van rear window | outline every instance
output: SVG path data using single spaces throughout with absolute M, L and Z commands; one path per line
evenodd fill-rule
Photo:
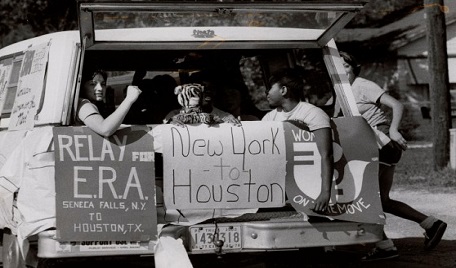
M 216 107 L 227 112 L 234 113 L 233 109 L 239 109 L 245 114 L 261 119 L 264 114 L 272 108 L 268 105 L 265 92 L 269 85 L 268 80 L 271 73 L 280 68 L 291 67 L 300 69 L 305 77 L 305 99 L 331 113 L 333 94 L 332 84 L 323 61 L 322 51 L 315 49 L 280 49 L 204 50 L 200 50 L 120 51 L 86 51 L 85 66 L 90 66 L 91 71 L 95 67 L 108 72 L 107 82 L 106 105 L 113 109 L 121 103 L 124 98 L 127 86 L 135 83 L 144 91 L 125 119 L 124 124 L 157 124 L 162 123 L 167 114 L 172 111 L 180 108 L 173 90 L 177 85 L 189 83 L 203 83 L 212 93 L 213 102 Z

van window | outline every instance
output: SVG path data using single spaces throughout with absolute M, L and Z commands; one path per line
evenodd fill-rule
M 143 92 L 130 110 L 124 121 L 125 124 L 160 124 L 169 112 L 180 108 L 174 90 L 175 86 L 187 83 L 202 83 L 213 92 L 213 102 L 215 107 L 233 113 L 230 109 L 234 106 L 241 107 L 241 113 L 251 115 L 257 118 L 261 119 L 265 113 L 271 109 L 267 102 L 265 92 L 266 88 L 270 87 L 268 80 L 271 73 L 278 69 L 285 67 L 299 68 L 303 73 L 306 85 L 305 92 L 306 100 L 322 108 L 329 113 L 333 105 L 333 89 L 331 81 L 324 64 L 321 49 L 251 49 L 210 50 L 135 50 L 129 51 L 101 50 L 90 50 L 86 51 L 84 62 L 91 69 L 96 68 L 108 71 L 106 106 L 117 107 L 123 100 L 127 86 L 136 83 Z M 227 92 L 232 95 L 239 95 L 236 104 Z M 133 80 L 141 73 L 137 82 Z
M 93 26 L 96 33 L 95 38 L 100 41 L 192 41 L 196 38 L 218 38 L 226 36 L 231 40 L 299 40 L 303 41 L 316 40 L 323 35 L 328 28 L 336 23 L 345 15 L 343 11 L 299 10 L 288 8 L 277 9 L 276 7 L 268 7 L 264 6 L 260 9 L 254 8 L 222 8 L 210 7 L 206 9 L 199 7 L 179 7 L 179 11 L 169 6 L 163 11 L 138 10 L 132 11 L 115 11 L 97 10 L 93 12 Z M 121 34 L 113 35 L 104 30 L 115 29 L 127 29 L 131 31 L 140 31 L 145 28 L 149 28 L 147 34 L 137 35 L 136 40 L 132 40 L 132 35 L 125 35 Z M 276 34 L 270 35 L 272 28 Z M 189 30 L 193 35 L 187 35 Z
M 6 92 L 0 95 L 6 99 L 0 101 L 4 101 L 3 105 L 3 109 L 1 111 L 1 118 L 9 118 L 12 110 L 16 94 L 23 57 L 23 53 L 15 56 L 4 59 L 0 62 L 0 66 L 2 65 L 7 68 L 11 68 L 11 71 L 9 73 L 9 77 L 2 78 L 5 83 L 6 81 L 6 86 L 5 88 Z M 7 71 L 5 74 L 6 75 Z
M 334 106 L 333 87 L 325 65 L 324 64 L 322 52 L 318 49 L 296 49 L 284 54 L 277 53 L 241 59 L 240 66 L 242 75 L 257 108 L 264 110 L 270 109 L 264 93 L 266 88 L 271 86 L 268 82 L 269 75 L 277 69 L 290 67 L 301 69 L 304 77 L 305 82 L 304 95 L 307 101 L 323 109 L 329 113 L 329 109 Z

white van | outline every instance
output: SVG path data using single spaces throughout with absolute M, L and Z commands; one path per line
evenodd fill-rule
M 373 132 L 359 114 L 333 38 L 363 6 L 365 2 L 351 1 L 233 1 L 152 2 L 79 2 L 79 30 L 49 34 L 16 43 L 0 50 L 0 227 L 3 231 L 2 256 L 4 268 L 25 265 L 46 267 L 54 261 L 74 257 L 133 255 L 153 255 L 159 236 L 181 238 L 188 254 L 218 254 L 278 250 L 371 243 L 381 240 L 385 220 L 380 204 L 377 180 L 378 154 Z M 332 117 L 335 168 L 330 208 L 322 215 L 309 210 L 320 190 L 320 157 L 311 133 L 289 123 L 257 121 L 270 109 L 266 104 L 264 91 L 269 88 L 268 79 L 271 73 L 284 66 L 299 69 L 305 74 L 307 100 L 320 107 Z M 84 126 L 78 126 L 75 121 L 81 78 L 84 73 L 97 69 L 107 70 L 109 94 L 105 104 L 113 109 L 123 101 L 125 86 L 138 82 L 143 92 L 119 130 L 110 138 L 101 137 Z M 181 128 L 162 124 L 162 120 L 171 110 L 179 108 L 173 90 L 175 85 L 204 81 L 211 85 L 216 106 L 241 118 L 242 126 L 236 127 L 227 123 L 209 127 L 202 123 Z M 230 108 L 240 102 L 242 114 Z M 344 116 L 334 116 L 340 108 Z M 238 95 L 242 97 L 233 101 L 228 99 Z

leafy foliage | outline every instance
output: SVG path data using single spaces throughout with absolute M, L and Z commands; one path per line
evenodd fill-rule
M 416 189 L 421 190 L 425 189 L 443 191 L 454 191 L 456 184 L 455 175 L 456 177 L 456 170 L 452 169 L 448 167 L 438 171 L 434 170 L 433 165 L 433 158 L 431 157 L 433 153 L 433 148 L 422 143 L 422 147 L 411 148 L 404 152 L 402 157 L 396 168 L 395 177 L 395 184 L 399 187 L 404 187 L 408 189 Z
M 57 31 L 77 29 L 77 21 L 76 0 L 0 0 L 0 47 L 25 39 L 43 34 Z M 371 0 L 366 6 L 354 19 L 348 27 L 375 27 L 384 25 L 398 18 L 406 15 L 423 7 L 423 0 Z M 255 18 L 255 21 L 262 21 L 262 23 L 277 23 L 277 21 L 265 21 L 261 18 Z M 278 19 L 282 24 L 287 22 L 287 16 Z
M 379 27 L 386 25 L 398 19 L 406 16 L 423 8 L 424 6 L 423 0 L 370 0 L 363 9 L 354 18 L 347 27 L 352 28 L 356 28 Z
M 76 8 L 76 0 L 0 0 L 0 30 L 1 46 L 5 46 L 12 43 L 28 38 L 52 32 L 73 29 L 77 29 Z

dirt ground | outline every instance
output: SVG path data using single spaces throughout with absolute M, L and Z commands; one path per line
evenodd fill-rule
M 385 233 L 395 241 L 400 254 L 399 258 L 387 262 L 388 268 L 397 267 L 456 267 L 456 193 L 431 193 L 427 191 L 419 191 L 421 192 L 402 190 L 397 190 L 392 192 L 391 197 L 398 200 L 406 203 L 425 214 L 432 215 L 446 222 L 448 226 L 441 242 L 438 247 L 431 251 L 423 251 L 423 230 L 416 223 L 399 218 L 391 215 L 387 215 L 387 224 L 385 227 Z M 367 266 L 370 267 L 381 267 L 379 266 Z
M 456 240 L 456 192 L 446 193 L 433 193 L 426 191 L 394 190 L 391 194 L 391 198 L 404 202 L 409 205 L 427 215 L 432 215 L 446 222 L 448 226 L 443 238 L 445 240 Z M 416 223 L 409 221 L 387 214 L 387 225 L 385 226 L 385 230 L 388 236 L 392 238 L 417 237 L 423 237 L 423 231 Z
M 393 240 L 399 252 L 399 257 L 394 259 L 382 261 L 370 262 L 359 262 L 359 253 L 371 249 L 370 245 L 342 248 L 340 253 L 333 258 L 327 255 L 329 260 L 326 264 L 320 263 L 312 267 L 371 267 L 388 268 L 411 267 L 415 268 L 446 267 L 456 267 L 456 193 L 433 193 L 426 191 L 411 191 L 403 190 L 395 190 L 391 192 L 391 198 L 404 202 L 421 212 L 427 215 L 432 215 L 446 222 L 448 226 L 441 242 L 434 250 L 426 251 L 423 249 L 424 241 L 424 230 L 416 223 L 388 214 L 385 229 L 386 234 Z M 335 261 L 340 258 L 341 261 Z
M 320 249 L 308 249 L 292 252 L 273 252 L 254 254 L 239 255 L 235 257 L 225 256 L 223 260 L 200 258 L 201 262 L 195 261 L 195 267 L 203 268 L 214 267 L 214 263 L 218 263 L 216 267 L 271 268 L 295 268 L 312 267 L 327 268 L 350 267 L 397 268 L 407 267 L 420 268 L 443 267 L 456 267 L 456 193 L 432 193 L 424 191 L 419 192 L 403 190 L 396 190 L 391 193 L 391 197 L 406 203 L 425 214 L 432 215 L 448 223 L 447 230 L 441 242 L 434 250 L 428 251 L 423 250 L 424 240 L 423 230 L 418 224 L 387 214 L 387 224 L 384 229 L 388 236 L 392 238 L 399 252 L 399 257 L 395 259 L 371 262 L 360 262 L 361 257 L 371 249 L 374 245 L 362 245 L 342 247 L 337 247 L 335 251 L 329 252 L 324 252 Z
M 398 268 L 407 267 L 419 268 L 448 267 L 456 268 L 456 193 L 432 193 L 425 191 L 394 190 L 391 194 L 392 198 L 406 203 L 418 210 L 427 215 L 432 215 L 446 222 L 448 226 L 441 242 L 434 250 L 426 251 L 423 249 L 424 241 L 424 230 L 416 223 L 387 214 L 387 223 L 385 227 L 385 231 L 390 238 L 392 238 L 399 252 L 399 257 L 394 259 L 381 261 L 369 262 L 361 262 L 360 258 L 371 249 L 373 245 L 364 245 L 336 248 L 336 251 L 331 253 L 308 250 L 303 250 L 299 252 L 277 253 L 272 253 L 257 256 L 257 260 L 250 260 L 249 263 L 242 267 L 254 268 L 261 267 L 285 267 L 289 268 L 294 267 L 320 267 L 325 268 L 348 267 Z M 228 261 L 226 267 L 230 267 L 230 261 Z

